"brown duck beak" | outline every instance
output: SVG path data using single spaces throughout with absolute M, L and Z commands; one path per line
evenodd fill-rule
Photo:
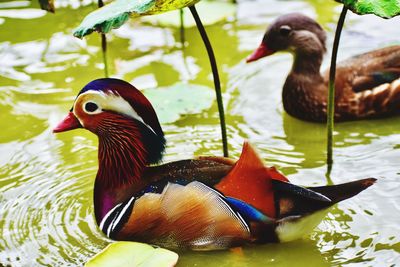
M 76 117 L 72 112 L 69 112 L 69 114 L 53 129 L 53 133 L 56 133 L 63 132 L 79 128 L 82 128 L 82 126 L 79 121 Z
M 255 61 L 259 59 L 270 55 L 276 52 L 276 51 L 270 49 L 262 42 L 258 48 L 246 59 L 246 62 L 249 63 Z

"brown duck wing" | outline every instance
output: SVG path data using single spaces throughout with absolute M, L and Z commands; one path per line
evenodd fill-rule
M 370 90 L 365 90 L 354 94 L 352 99 L 347 107 L 351 110 L 356 110 L 355 114 L 360 118 L 376 118 L 383 117 L 400 113 L 400 78 L 390 83 L 385 83 L 378 86 Z M 343 106 L 346 107 L 345 103 Z
M 361 64 L 362 73 L 355 77 L 352 83 L 352 88 L 354 92 L 359 92 L 367 90 L 370 90 L 383 84 L 390 83 L 400 78 L 400 46 L 393 46 L 377 50 L 355 57 L 357 64 Z
M 347 95 L 350 91 L 354 92 L 358 92 L 371 89 L 384 83 L 389 83 L 399 78 L 400 76 L 400 46 L 391 46 L 358 55 L 350 58 L 337 64 L 336 77 L 337 96 L 339 96 L 343 93 Z M 327 85 L 329 78 L 329 70 L 324 72 L 324 80 Z
M 352 90 L 355 92 L 360 92 L 368 90 L 370 90 L 383 84 L 390 83 L 400 78 L 400 66 L 398 67 L 393 67 L 370 73 L 369 75 L 359 76 L 354 79 L 352 83 Z
M 193 181 L 199 181 L 211 186 L 219 182 L 231 169 L 235 162 L 230 159 L 222 157 L 202 157 L 197 159 L 183 160 L 172 162 L 157 166 L 152 166 L 147 168 L 142 179 L 148 183 L 153 183 L 159 181 L 177 182 L 183 184 Z
M 355 56 L 338 64 L 336 79 L 336 119 L 347 120 L 366 118 L 377 118 L 400 113 L 400 46 L 391 46 Z M 328 73 L 325 73 L 324 79 L 326 84 L 328 83 Z

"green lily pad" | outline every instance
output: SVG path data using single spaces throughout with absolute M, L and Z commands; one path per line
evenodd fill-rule
M 85 265 L 85 267 L 152 267 L 168 267 L 175 266 L 178 260 L 178 254 L 168 250 L 160 248 L 154 248 L 151 246 L 146 244 L 134 242 L 128 242 L 124 241 L 122 242 L 116 242 L 109 245 L 102 251 L 89 260 Z
M 210 1 L 201 1 L 195 6 L 201 18 L 203 25 L 212 25 L 218 22 L 226 20 L 226 19 L 235 15 L 237 5 L 230 2 Z M 148 16 L 143 18 L 143 21 L 162 26 L 173 27 L 180 27 L 180 17 L 179 10 L 175 10 L 173 11 L 153 16 Z M 195 27 L 196 24 L 190 11 L 184 9 L 184 24 L 185 28 Z
M 208 109 L 212 106 L 214 99 L 214 91 L 210 88 L 205 86 L 180 83 L 178 83 L 168 87 L 149 89 L 143 91 L 143 92 L 153 105 L 156 111 L 161 123 L 172 123 L 180 119 L 182 115 L 191 114 L 197 114 L 204 110 Z
M 373 14 L 383 18 L 391 18 L 400 14 L 400 0 L 336 0 L 341 3 L 342 3 L 349 9 L 355 13 L 360 15 L 369 14 Z
M 87 15 L 82 22 L 74 32 L 74 36 L 80 38 L 94 31 L 105 33 L 109 32 L 112 29 L 119 27 L 128 20 L 129 16 L 136 17 L 163 13 L 169 11 L 182 8 L 196 4 L 199 0 L 145 0 L 115 0 L 115 1 L 96 10 Z
M 55 11 L 54 0 L 39 0 L 39 2 L 41 9 L 54 13 Z

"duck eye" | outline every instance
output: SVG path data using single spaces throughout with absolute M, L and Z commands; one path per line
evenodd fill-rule
M 99 108 L 97 104 L 93 102 L 87 102 L 84 106 L 85 111 L 89 113 L 95 112 L 95 111 Z
M 287 36 L 289 35 L 292 30 L 290 26 L 286 25 L 284 25 L 280 27 L 279 30 L 279 31 L 281 35 L 286 37 Z

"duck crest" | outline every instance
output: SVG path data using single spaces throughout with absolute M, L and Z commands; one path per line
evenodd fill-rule
M 104 78 L 95 80 L 89 83 L 79 92 L 78 96 L 86 92 L 91 90 L 98 91 L 102 91 L 106 93 L 111 93 L 119 96 L 126 101 L 132 106 L 139 117 L 159 136 L 164 136 L 162 129 L 155 111 L 148 99 L 142 94 L 139 90 L 129 83 L 122 80 L 110 78 Z

